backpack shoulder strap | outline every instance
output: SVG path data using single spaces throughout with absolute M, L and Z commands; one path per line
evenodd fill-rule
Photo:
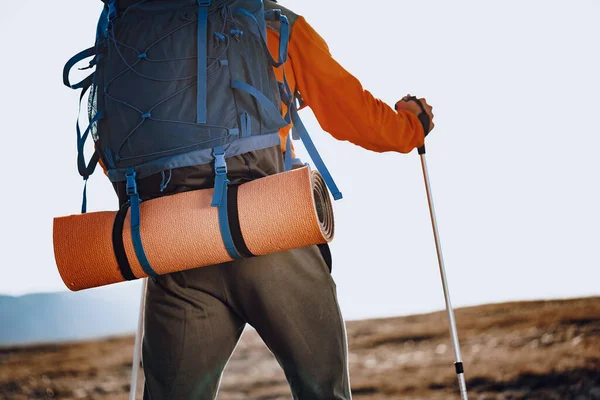
M 300 16 L 289 9 L 280 5 L 276 2 L 272 0 L 263 0 L 264 8 L 265 12 L 276 10 L 281 10 L 282 14 L 284 14 L 288 19 L 291 28 Z M 276 31 L 279 32 L 279 24 L 267 22 L 267 27 Z

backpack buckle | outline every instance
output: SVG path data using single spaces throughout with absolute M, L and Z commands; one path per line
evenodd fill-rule
M 211 0 L 198 0 L 198 5 L 201 7 L 206 7 L 210 6 L 211 2 Z
M 215 175 L 226 175 L 227 173 L 227 167 L 225 157 L 225 153 L 224 149 L 220 146 L 219 146 L 213 149 L 214 163 Z
M 136 178 L 136 173 L 134 170 L 130 169 L 126 172 L 126 192 L 128 196 L 138 195 L 137 187 Z
M 218 175 L 226 175 L 227 173 L 227 167 L 224 155 L 217 155 L 215 159 L 214 168 L 215 166 L 215 174 Z

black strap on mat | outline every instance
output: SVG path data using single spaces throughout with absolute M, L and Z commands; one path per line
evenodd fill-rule
M 117 213 L 113 225 L 112 238 L 113 250 L 119 266 L 119 270 L 124 279 L 128 281 L 137 279 L 132 270 L 128 260 L 124 245 L 123 236 L 123 228 L 129 207 L 126 203 Z M 228 190 L 228 220 L 234 244 L 238 252 L 245 258 L 255 257 L 249 249 L 246 244 L 242 234 L 239 218 L 238 201 L 238 186 L 231 186 Z
M 254 255 L 248 248 L 242 235 L 239 217 L 238 202 L 238 192 L 239 186 L 229 186 L 227 195 L 228 221 L 234 244 L 238 252 L 242 257 L 247 258 L 254 257 Z
M 124 206 L 117 212 L 113 226 L 112 237 L 113 248 L 118 264 L 120 272 L 124 279 L 129 281 L 137 279 L 132 270 L 127 258 L 123 240 L 123 229 L 125 220 L 129 206 Z

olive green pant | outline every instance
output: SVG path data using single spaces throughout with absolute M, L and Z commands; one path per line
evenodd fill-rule
M 337 301 L 336 288 L 328 267 L 318 248 L 314 246 L 305 248 L 253 258 L 161 276 L 154 281 L 149 280 L 145 313 L 145 334 L 143 344 L 143 356 L 146 382 L 144 400 L 215 400 L 222 373 L 247 323 L 253 326 L 274 355 L 283 369 L 295 399 L 310 400 L 351 400 L 347 360 L 347 344 L 344 324 Z

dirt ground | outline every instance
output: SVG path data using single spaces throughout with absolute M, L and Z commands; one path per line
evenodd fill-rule
M 600 399 L 600 297 L 571 300 L 509 303 L 460 309 L 456 311 L 470 400 L 513 399 L 552 400 L 571 400 Z M 357 400 L 393 399 L 459 399 L 453 364 L 453 353 L 448 334 L 445 312 L 397 318 L 348 322 L 349 353 L 353 398 Z M 0 400 L 57 399 L 127 399 L 128 395 L 133 347 L 133 336 L 81 343 L 26 346 L 0 349 Z M 284 376 L 276 362 L 255 332 L 245 331 L 242 339 L 226 369 L 218 400 L 275 400 L 291 398 Z

